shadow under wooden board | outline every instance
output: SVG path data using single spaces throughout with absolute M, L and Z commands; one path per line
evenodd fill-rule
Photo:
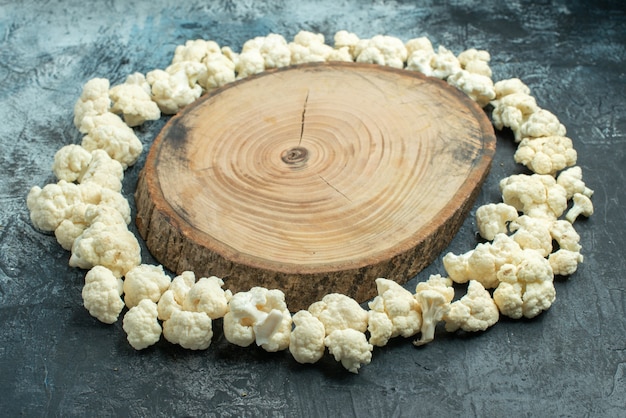
M 328 293 L 344 293 L 362 303 L 376 295 L 375 278 L 383 277 L 404 283 L 429 264 L 449 243 L 467 215 L 490 168 L 496 144 L 493 128 L 481 108 L 463 93 L 441 81 L 409 71 L 368 64 L 342 63 L 321 63 L 282 68 L 245 78 L 207 94 L 172 118 L 153 142 L 136 189 L 137 226 L 154 258 L 175 273 L 192 270 L 198 277 L 215 275 L 224 279 L 226 287 L 235 292 L 258 286 L 283 290 L 290 310 L 304 309 Z

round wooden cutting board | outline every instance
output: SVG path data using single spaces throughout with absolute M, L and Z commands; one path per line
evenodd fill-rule
M 375 278 L 384 277 L 403 283 L 429 264 L 448 244 L 464 220 L 488 172 L 495 149 L 495 134 L 483 110 L 461 92 L 441 81 L 413 72 L 368 64 L 326 63 L 291 67 L 270 71 L 235 82 L 204 96 L 171 119 L 153 143 L 136 189 L 137 225 L 151 253 L 163 265 L 178 274 L 190 269 L 199 277 L 213 275 L 223 278 L 228 288 L 235 292 L 259 286 L 284 290 L 290 310 L 304 309 L 328 293 L 340 292 L 362 302 L 376 295 Z

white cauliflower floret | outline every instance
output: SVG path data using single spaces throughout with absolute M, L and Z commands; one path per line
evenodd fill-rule
M 510 224 L 510 228 L 513 233 L 512 237 L 519 245 L 523 249 L 532 249 L 536 250 L 545 257 L 549 255 L 552 251 L 552 236 L 551 234 L 552 222 L 542 218 L 535 218 L 525 215 L 523 215 Z
M 178 45 L 175 49 L 174 55 L 172 60 L 172 64 L 187 61 L 203 62 L 209 55 L 218 54 L 222 52 L 219 46 L 216 42 L 209 40 L 197 39 L 195 40 L 187 40 L 184 45 Z
M 91 159 L 91 153 L 79 145 L 71 144 L 63 147 L 56 152 L 54 157 L 54 161 L 52 169 L 55 175 L 58 180 L 63 180 L 67 182 L 76 182 L 87 168 Z
M 493 293 L 493 298 L 502 314 L 515 319 L 523 317 L 532 318 L 550 307 L 555 299 L 555 291 L 553 283 L 554 273 L 548 260 L 535 250 L 529 249 L 523 251 L 523 255 L 520 262 L 515 264 L 505 264 L 498 273 L 498 277 L 501 282 Z
M 72 206 L 79 203 L 83 203 L 83 197 L 80 188 L 75 184 L 61 179 L 58 183 L 52 183 L 41 188 L 37 186 L 32 187 L 28 194 L 26 201 L 30 214 L 30 218 L 34 226 L 43 231 L 53 232 L 63 220 L 67 218 Z
M 513 131 L 515 138 L 515 142 L 520 142 L 523 137 L 521 127 L 525 120 L 532 114 L 540 110 L 534 98 L 528 94 L 521 93 L 512 93 L 492 101 L 493 108 L 492 113 L 492 121 L 495 128 L 501 130 L 505 127 L 509 128 Z
M 582 248 L 579 243 L 580 237 L 571 223 L 566 220 L 555 220 L 550 227 L 550 233 L 552 237 L 558 244 L 560 249 L 564 249 L 575 252 L 579 252 Z
M 311 62 L 323 62 L 327 60 L 334 50 L 333 48 L 325 43 L 324 35 L 320 33 L 314 33 L 306 31 L 301 31 L 295 35 L 294 40 L 288 44 L 291 54 L 291 64 L 299 64 Z
M 74 242 L 71 250 L 72 254 L 69 261 L 69 266 L 89 269 L 98 265 L 104 266 L 110 269 L 116 277 L 122 277 L 131 269 L 141 263 L 140 246 L 134 234 L 127 229 L 126 225 L 109 225 L 103 222 L 97 221 L 91 224 Z
M 283 350 L 289 346 L 289 341 L 292 324 L 291 314 L 287 308 L 283 292 L 277 289 L 270 290 L 260 287 L 254 287 L 246 292 L 240 292 L 233 295 L 229 303 L 229 310 L 224 317 L 224 334 L 227 340 L 234 344 L 245 347 L 255 342 L 265 350 L 271 352 Z
M 168 320 L 173 312 L 183 310 L 183 303 L 189 292 L 196 282 L 195 275 L 192 271 L 184 271 L 172 280 L 169 287 L 161 296 L 158 302 L 158 318 L 164 321 Z
M 572 198 L 574 194 L 579 193 L 591 198 L 593 194 L 593 190 L 587 187 L 583 180 L 582 169 L 578 166 L 574 166 L 562 171 L 557 178 L 557 184 L 561 185 L 566 191 L 568 200 Z
M 425 37 L 410 39 L 405 45 L 407 50 L 407 62 L 406 69 L 419 72 L 428 76 L 432 75 L 432 71 L 431 62 L 435 55 L 435 52 L 429 39 Z
M 101 115 L 85 117 L 81 126 L 87 134 L 83 137 L 81 145 L 88 151 L 93 151 L 97 149 L 102 149 L 108 153 L 110 157 L 120 162 L 124 169 L 134 164 L 137 160 L 143 149 L 143 145 L 137 137 L 132 129 L 123 122 L 120 117 L 112 113 L 106 113 Z
M 486 288 L 494 288 L 499 285 L 498 273 L 503 265 L 518 262 L 520 258 L 522 250 L 519 245 L 510 237 L 503 233 L 495 235 L 493 242 L 489 243 L 481 243 L 477 245 L 475 249 L 460 255 L 456 255 L 450 252 L 443 257 L 443 261 L 444 267 L 451 280 L 457 283 L 465 283 L 472 279 L 478 281 Z
M 158 302 L 164 292 L 170 287 L 171 278 L 165 274 L 161 265 L 155 266 L 156 265 L 141 264 L 129 270 L 124 277 L 124 300 L 127 307 L 131 308 L 139 304 L 142 299 L 148 299 L 155 303 Z
M 363 365 L 369 364 L 371 362 L 373 346 L 369 344 L 364 333 L 351 328 L 337 329 L 330 333 L 324 340 L 326 346 L 334 357 L 336 361 L 340 361 L 344 368 L 353 373 L 358 373 L 359 368 Z
M 157 69 L 147 73 L 146 78 L 151 87 L 152 94 L 152 98 L 157 104 L 160 110 L 164 114 L 175 114 L 181 109 L 197 100 L 202 93 L 202 87 L 195 82 L 201 75 L 195 75 L 196 79 L 191 82 L 188 73 L 194 69 L 199 71 L 204 70 L 204 75 L 206 78 L 206 68 L 203 64 L 187 61 L 187 65 L 182 66 L 175 64 L 178 67 L 169 67 L 169 71 Z
M 324 296 L 321 301 L 317 301 L 310 305 L 308 309 L 310 313 L 321 321 L 324 325 L 327 335 L 334 331 L 348 328 L 352 328 L 360 332 L 366 332 L 368 324 L 368 313 L 353 299 L 348 296 L 337 293 L 332 293 Z
M 127 340 L 134 349 L 141 350 L 146 348 L 158 342 L 162 333 L 162 329 L 157 317 L 157 307 L 156 303 L 148 299 L 143 299 L 137 305 L 133 307 L 124 315 L 123 322 L 123 328 L 127 335 Z
M 518 218 L 518 213 L 515 207 L 503 203 L 491 204 L 482 205 L 477 210 L 475 216 L 478 230 L 481 237 L 487 240 L 493 240 L 498 233 L 508 233 L 508 224 Z
M 461 66 L 457 57 L 450 51 L 443 46 L 439 46 L 436 54 L 432 58 L 430 63 L 432 70 L 431 76 L 444 80 L 445 80 L 450 76 L 460 71 L 461 71 Z
M 414 296 L 420 306 L 422 319 L 422 324 L 420 329 L 421 333 L 420 339 L 413 342 L 414 345 L 419 346 L 426 344 L 433 341 L 435 332 L 436 325 L 442 320 L 450 308 L 450 303 L 454 296 L 454 289 L 451 287 L 452 281 L 439 275 L 431 275 L 427 281 L 418 283 L 416 287 L 416 292 Z
M 554 275 L 568 276 L 575 273 L 579 264 L 583 262 L 584 258 L 580 252 L 576 251 L 572 251 L 562 248 L 549 255 L 548 259 L 553 271 Z
M 334 36 L 334 45 L 335 49 L 340 49 L 347 48 L 352 58 L 352 60 L 356 59 L 356 52 L 357 46 L 360 42 L 360 38 L 356 34 L 349 32 L 345 30 L 341 30 L 336 32 Z
M 473 74 L 476 74 L 491 78 L 492 72 L 489 66 L 490 56 L 489 52 L 485 50 L 479 50 L 472 48 L 460 53 L 457 57 L 462 68 L 467 71 Z
M 264 37 L 256 37 L 245 42 L 241 49 L 240 60 L 244 59 L 244 55 L 251 51 L 257 51 L 263 59 L 265 69 L 277 68 L 289 65 L 291 61 L 291 52 L 287 42 L 283 36 L 278 34 L 271 33 Z
M 252 49 L 241 53 L 238 58 L 235 69 L 238 79 L 244 78 L 250 75 L 256 74 L 265 71 L 265 62 L 263 57 L 260 51 L 256 49 Z
M 471 73 L 465 70 L 461 70 L 451 75 L 447 78 L 447 82 L 451 85 L 462 91 L 481 107 L 484 107 L 490 103 L 495 97 L 495 93 L 492 80 L 488 77 L 483 75 Z
M 110 83 L 108 79 L 100 78 L 95 78 L 88 81 L 83 87 L 81 95 L 74 107 L 74 125 L 80 129 L 84 118 L 87 116 L 91 116 L 103 114 L 108 112 L 111 106 L 111 102 L 109 96 L 109 91 Z
M 387 343 L 388 339 L 398 336 L 409 337 L 414 335 L 420 331 L 421 327 L 421 320 L 420 307 L 413 294 L 394 281 L 382 278 L 376 279 L 378 295 L 369 303 L 370 311 L 368 311 L 368 329 L 370 332 L 370 343 L 379 346 L 383 346 Z M 386 322 L 381 318 L 376 318 L 376 313 L 383 313 L 389 320 L 390 326 L 390 333 L 387 332 L 387 326 L 383 325 L 384 332 L 380 332 L 378 325 Z M 372 317 L 375 321 L 371 321 Z
M 466 294 L 459 300 L 451 303 L 450 308 L 444 318 L 446 331 L 453 332 L 459 329 L 469 332 L 483 331 L 496 323 L 499 318 L 499 311 L 497 306 L 488 291 L 484 288 L 480 282 L 474 280 L 470 280 Z
M 594 213 L 594 209 L 593 204 L 589 197 L 583 194 L 579 193 L 575 193 L 572 198 L 573 205 L 567 212 L 565 216 L 566 220 L 570 222 L 570 223 L 574 223 L 578 216 L 582 215 L 586 217 L 590 217 Z
M 377 35 L 357 47 L 358 51 L 355 61 L 358 62 L 370 63 L 388 66 L 401 69 L 403 68 L 408 56 L 407 50 L 403 42 L 399 39 L 395 37 L 382 35 Z
M 530 95 L 530 88 L 518 78 L 509 78 L 511 79 L 500 80 L 494 84 L 494 89 L 496 93 L 496 100 L 500 100 L 502 97 L 513 94 L 520 93 L 524 95 Z
M 111 324 L 117 321 L 119 315 L 124 307 L 124 303 L 121 298 L 122 290 L 122 281 L 116 277 L 108 268 L 101 266 L 95 266 L 86 273 L 84 286 L 82 290 L 82 295 L 84 307 L 88 310 L 91 315 L 104 323 Z
M 124 169 L 122 165 L 119 161 L 112 159 L 106 151 L 97 149 L 91 152 L 91 158 L 87 167 L 81 175 L 78 180 L 80 184 L 94 183 L 104 188 L 110 189 L 115 192 L 120 192 L 122 189 L 122 182 L 124 175 Z
M 566 192 L 564 188 L 556 183 L 556 181 L 553 176 L 534 174 L 532 175 L 518 174 L 502 179 L 499 184 L 504 203 L 508 204 L 516 208 L 520 212 L 532 217 L 554 220 L 561 216 L 567 208 L 567 201 Z
M 540 109 L 529 115 L 520 127 L 520 131 L 522 138 L 529 137 L 533 138 L 555 136 L 566 136 L 566 128 L 560 122 L 556 116 L 547 110 L 543 109 Z
M 577 160 L 577 153 L 573 146 L 571 138 L 562 136 L 549 136 L 537 138 L 524 138 L 520 143 L 514 155 L 515 162 L 523 164 L 532 171 L 538 174 L 549 174 L 554 176 L 557 172 L 565 168 L 575 165 Z
M 163 322 L 163 335 L 166 340 L 174 344 L 178 344 L 184 348 L 194 350 L 206 350 L 210 345 L 213 334 L 212 325 L 212 321 L 207 314 L 203 312 L 181 311 L 173 311 L 169 319 Z
M 122 115 L 124 120 L 128 126 L 133 127 L 138 126 L 149 120 L 158 120 L 161 115 L 158 105 L 152 100 L 150 86 L 142 73 L 135 73 L 128 76 L 125 82 L 110 88 L 109 95 L 113 103 L 111 108 L 111 112 Z
M 314 363 L 321 359 L 325 351 L 325 346 L 324 341 L 326 334 L 323 324 L 306 310 L 300 310 L 293 315 L 292 320 L 295 326 L 290 335 L 289 350 L 296 361 L 303 364 L 308 363 Z
M 208 56 L 203 62 L 206 65 L 207 71 L 206 79 L 200 81 L 201 85 L 205 90 L 209 90 L 220 87 L 232 82 L 236 80 L 235 71 L 235 63 L 225 55 L 220 53 L 218 54 L 213 54 Z
M 336 61 L 349 62 L 353 62 L 353 58 L 348 47 L 343 47 L 338 49 L 333 49 L 325 59 L 329 62 Z
M 182 309 L 191 311 L 204 312 L 212 319 L 222 318 L 228 310 L 228 303 L 232 296 L 231 290 L 225 290 L 221 287 L 225 284 L 222 279 L 214 276 L 199 278 L 188 291 L 182 301 Z

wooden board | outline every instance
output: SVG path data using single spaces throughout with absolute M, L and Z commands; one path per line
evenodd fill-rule
M 461 92 L 441 81 L 412 72 L 367 64 L 335 63 L 302 65 L 263 73 L 231 84 L 204 97 L 172 118 L 154 141 L 139 179 L 136 194 L 138 228 L 154 258 L 176 273 L 191 269 L 198 277 L 212 275 L 221 276 L 232 291 L 244 291 L 256 285 L 284 290 L 291 311 L 305 308 L 328 293 L 339 291 L 362 302 L 376 295 L 375 279 L 382 276 L 402 283 L 413 277 L 445 248 L 463 222 L 487 174 L 495 148 L 494 130 L 484 112 Z

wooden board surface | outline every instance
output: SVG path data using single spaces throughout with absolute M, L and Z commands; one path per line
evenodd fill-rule
M 494 130 L 481 109 L 460 92 L 441 81 L 407 71 L 366 64 L 336 63 L 307 65 L 270 71 L 233 83 L 200 99 L 170 120 L 154 142 L 138 183 L 136 194 L 138 228 L 155 258 L 176 273 L 191 269 L 198 276 L 216 275 L 223 278 L 230 290 L 241 291 L 257 285 L 284 290 L 291 310 L 303 309 L 328 293 L 341 292 L 363 302 L 375 295 L 374 279 L 383 276 L 401 283 L 411 278 L 443 250 L 461 225 L 489 169 L 495 146 Z

